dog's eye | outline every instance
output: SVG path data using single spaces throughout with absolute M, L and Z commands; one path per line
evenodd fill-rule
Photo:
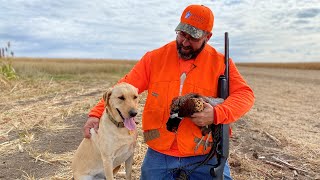
M 117 98 L 120 98 L 118 99 L 125 100 L 125 97 L 123 96 L 121 96 Z
M 137 99 L 139 97 L 135 95 L 134 98 L 135 99 Z

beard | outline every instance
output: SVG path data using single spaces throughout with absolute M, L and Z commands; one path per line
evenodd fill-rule
M 181 42 L 180 45 L 177 40 L 176 42 L 177 46 L 177 50 L 180 58 L 183 58 L 181 59 L 186 60 L 195 59 L 198 55 L 203 49 L 205 47 L 206 41 L 203 41 L 203 42 L 200 48 L 196 50 L 195 50 L 190 46 L 184 47 Z M 189 52 L 188 53 L 184 53 L 182 50 L 182 48 L 189 50 Z

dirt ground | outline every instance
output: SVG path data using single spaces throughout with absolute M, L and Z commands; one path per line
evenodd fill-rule
M 320 101 L 320 70 L 312 70 L 278 69 L 267 68 L 239 67 L 240 71 L 255 93 L 256 101 L 252 110 L 232 125 L 233 131 L 231 142 L 229 163 L 231 167 L 232 175 L 235 180 L 260 179 L 320 179 Z M 82 138 L 82 126 L 86 120 L 88 111 L 102 96 L 106 89 L 116 81 L 117 77 L 102 78 L 96 77 L 75 81 L 21 80 L 15 82 L 9 86 L 0 88 L 0 179 L 72 179 L 70 166 L 73 155 Z M 138 127 L 139 134 L 133 171 L 133 179 L 139 179 L 140 173 L 140 168 L 146 148 L 142 140 L 141 123 Z M 141 106 L 145 100 L 145 94 L 141 94 Z M 117 175 L 115 179 L 124 179 L 121 175 Z M 138 119 L 142 118 L 140 113 Z

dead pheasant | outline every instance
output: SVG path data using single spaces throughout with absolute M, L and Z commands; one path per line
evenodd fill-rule
M 219 98 L 210 98 L 202 96 L 198 94 L 192 93 L 181 96 L 180 96 L 173 99 L 171 104 L 170 107 L 170 116 L 167 122 L 167 130 L 171 131 L 172 132 L 176 132 L 181 121 L 183 117 L 191 117 L 192 114 L 203 111 L 204 107 L 204 102 L 208 103 L 214 106 L 223 102 L 223 99 Z M 209 128 L 201 127 L 202 131 L 203 134 L 207 134 L 206 130 Z

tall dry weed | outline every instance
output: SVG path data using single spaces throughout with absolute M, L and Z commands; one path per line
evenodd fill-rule
M 9 41 L 4 48 L 0 48 L 1 49 L 0 54 L 0 83 L 7 84 L 8 82 L 8 80 L 16 79 L 18 77 L 15 70 L 12 65 L 12 60 L 14 56 L 14 52 L 11 49 L 11 45 L 10 41 Z

